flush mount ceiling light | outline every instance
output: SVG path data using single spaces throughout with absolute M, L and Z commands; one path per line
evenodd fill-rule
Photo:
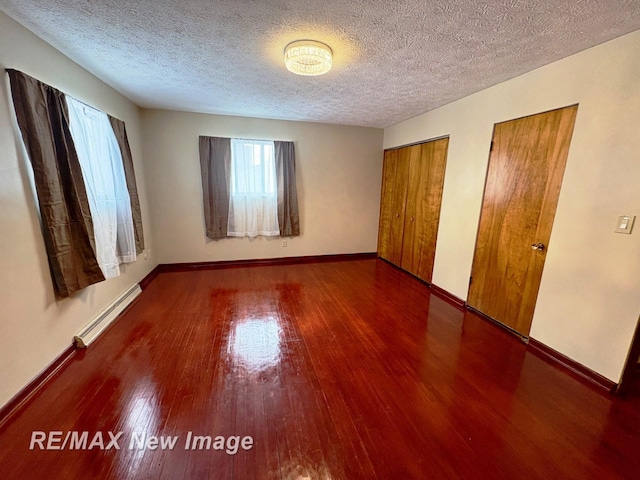
M 321 75 L 329 71 L 332 66 L 332 49 L 327 45 L 320 42 L 309 40 L 301 40 L 292 42 L 286 46 L 284 53 L 285 64 L 288 70 L 299 75 L 312 76 Z

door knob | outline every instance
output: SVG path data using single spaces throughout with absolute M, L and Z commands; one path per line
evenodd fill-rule
M 545 245 L 541 243 L 534 243 L 536 244 L 532 244 L 531 247 L 534 251 L 535 250 L 541 251 L 545 249 Z
M 398 213 L 395 215 L 397 217 L 395 218 L 399 218 L 400 215 Z

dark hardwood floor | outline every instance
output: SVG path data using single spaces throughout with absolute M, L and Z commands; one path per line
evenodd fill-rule
M 594 389 L 528 352 L 525 344 L 497 327 L 432 295 L 425 285 L 381 260 L 359 261 L 161 273 L 125 313 L 98 341 L 76 355 L 0 433 L 0 479 L 207 479 L 487 479 L 638 479 L 640 471 L 640 396 L 615 397 Z M 33 431 L 89 432 L 89 442 L 101 431 L 108 443 L 108 432 L 122 432 L 117 449 L 51 450 L 29 449 Z M 198 436 L 252 436 L 254 447 L 231 455 L 219 450 L 184 450 L 189 431 Z M 179 436 L 174 449 L 128 449 L 133 436 Z

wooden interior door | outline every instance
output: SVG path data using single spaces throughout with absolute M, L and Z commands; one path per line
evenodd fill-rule
M 401 263 L 407 184 L 407 179 L 409 163 L 409 155 L 405 148 L 385 151 L 383 174 L 383 182 L 379 233 L 378 252 L 379 256 L 397 265 Z
M 468 298 L 469 306 L 498 321 L 525 337 L 529 334 L 564 171 L 577 110 L 577 105 L 506 122 L 495 125 Z
M 432 279 L 433 268 L 442 197 L 449 138 L 440 139 L 408 147 L 409 151 L 409 171 L 402 252 L 401 267 L 421 279 L 430 283 Z

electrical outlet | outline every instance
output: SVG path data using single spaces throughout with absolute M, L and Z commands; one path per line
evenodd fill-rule
M 283 240 L 282 243 L 282 247 L 287 247 L 287 240 Z
M 147 260 L 148 260 L 151 255 L 151 249 L 146 249 L 144 252 L 144 259 Z

